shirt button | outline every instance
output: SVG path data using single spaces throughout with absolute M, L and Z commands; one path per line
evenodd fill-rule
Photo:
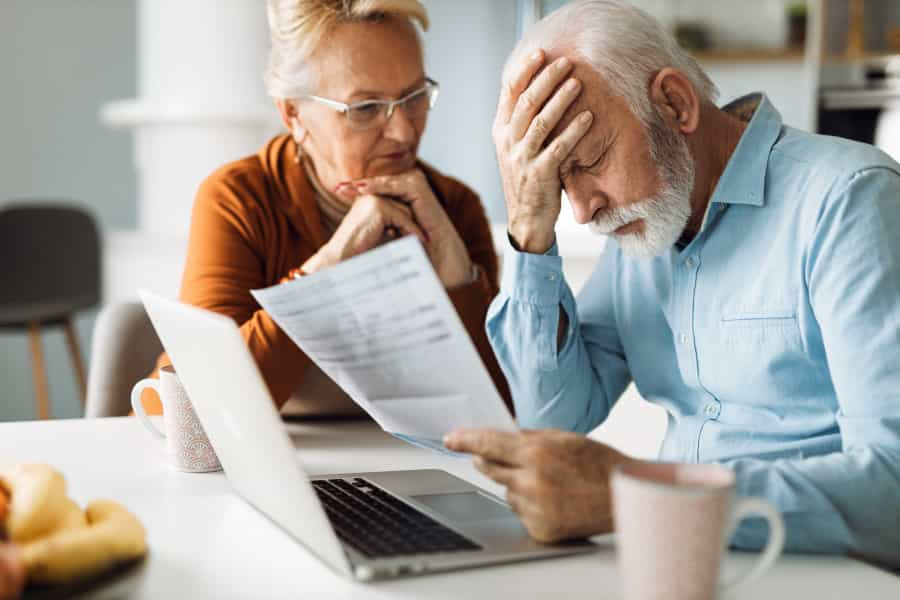
M 719 415 L 721 410 L 721 406 L 720 402 L 716 401 L 710 401 L 705 407 L 704 411 L 707 417 L 711 419 L 716 419 Z
M 696 265 L 696 261 L 692 258 L 688 258 L 685 262 L 685 266 L 689 269 L 693 269 Z
M 687 334 L 683 333 L 679 335 L 679 340 L 681 344 L 687 344 L 688 342 L 688 338 Z
M 547 275 L 547 279 L 550 281 L 555 281 L 557 277 L 556 273 L 550 273 Z

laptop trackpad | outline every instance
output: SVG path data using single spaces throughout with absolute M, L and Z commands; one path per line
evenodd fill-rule
M 514 515 L 508 507 L 488 498 L 477 492 L 460 492 L 456 493 L 429 494 L 410 496 L 414 500 L 423 504 L 451 521 L 460 523 L 464 522 L 481 521 L 496 518 L 507 518 Z

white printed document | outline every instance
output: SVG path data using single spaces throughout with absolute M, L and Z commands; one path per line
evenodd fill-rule
M 410 236 L 384 245 L 325 270 L 269 288 L 251 291 L 254 297 L 298 347 L 330 377 L 386 431 L 411 443 L 447 453 L 441 442 L 443 435 L 459 427 L 489 427 L 514 431 L 515 425 L 418 239 Z

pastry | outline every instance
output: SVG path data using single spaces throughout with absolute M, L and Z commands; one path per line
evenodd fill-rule
M 86 510 L 88 526 L 60 530 L 21 546 L 20 551 L 27 571 L 28 583 L 52 584 L 65 582 L 97 574 L 119 563 L 139 558 L 146 553 L 145 530 L 136 517 L 119 504 L 108 500 L 97 500 L 89 504 Z
M 89 503 L 84 512 L 67 496 L 65 478 L 49 465 L 23 463 L 0 468 L 0 581 L 0 600 L 16 597 L 8 592 L 21 584 L 21 574 L 25 573 L 29 584 L 59 584 L 96 575 L 118 564 L 142 557 L 146 552 L 146 533 L 138 518 L 118 503 L 108 500 L 97 500 Z M 15 546 L 2 544 L 4 529 Z
M 0 468 L 0 486 L 9 497 L 9 510 L 5 522 L 8 536 L 14 543 L 22 543 L 39 537 L 53 530 L 66 510 L 66 485 L 63 476 L 50 466 L 43 464 L 20 463 Z

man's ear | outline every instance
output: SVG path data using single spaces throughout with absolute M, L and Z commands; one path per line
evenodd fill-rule
M 276 103 L 282 122 L 297 142 L 299 144 L 304 140 L 307 134 L 307 130 L 303 126 L 299 114 L 295 105 L 287 99 L 279 98 Z
M 651 101 L 661 113 L 666 123 L 684 134 L 691 134 L 698 128 L 701 103 L 692 83 L 682 72 L 670 67 L 661 70 L 650 84 L 649 96 Z

